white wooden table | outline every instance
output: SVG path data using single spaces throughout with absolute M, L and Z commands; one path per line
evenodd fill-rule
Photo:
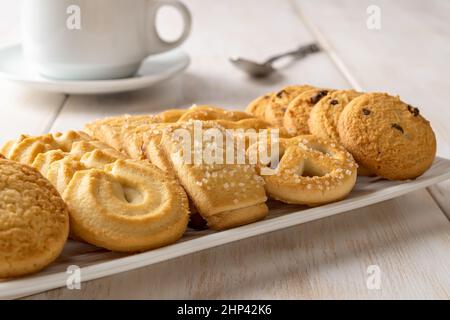
M 43 132 L 82 128 L 84 122 L 108 115 L 127 113 L 147 113 L 170 107 L 186 107 L 194 103 L 211 103 L 227 107 L 242 108 L 254 97 L 289 84 L 309 83 L 317 86 L 391 92 L 420 107 L 422 113 L 431 120 L 438 137 L 439 155 L 450 158 L 450 62 L 450 2 L 446 1 L 310 0 L 185 0 L 192 11 L 194 19 L 193 33 L 185 46 L 192 58 L 192 64 L 185 74 L 156 87 L 138 92 L 105 96 L 70 96 L 33 91 L 0 81 L 0 143 L 21 133 L 38 134 Z M 301 299 L 324 298 L 450 298 L 450 183 L 446 183 L 392 200 L 337 216 L 223 246 L 148 267 L 82 284 L 81 290 L 58 289 L 30 297 L 34 299 L 59 298 L 193 298 L 249 298 L 253 299 L 276 298 Z M 250 80 L 230 65 L 227 60 L 230 55 L 239 55 L 259 59 L 313 40 L 319 41 L 326 51 L 290 66 L 279 75 L 266 80 Z M 0 46 L 19 41 L 19 1 L 0 0 Z M 381 270 L 381 287 L 378 291 L 366 288 L 367 267 L 376 264 Z M 381 11 L 381 30 L 369 30 L 366 25 L 368 5 L 377 5 Z

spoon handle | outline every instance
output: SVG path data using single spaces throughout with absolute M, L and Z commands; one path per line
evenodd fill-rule
M 270 58 L 263 64 L 265 64 L 269 65 L 273 63 L 277 60 L 288 56 L 295 56 L 298 58 L 302 58 L 310 54 L 318 52 L 321 50 L 318 44 L 314 43 L 310 43 L 312 44 L 304 45 L 300 46 L 298 49 L 277 55 Z

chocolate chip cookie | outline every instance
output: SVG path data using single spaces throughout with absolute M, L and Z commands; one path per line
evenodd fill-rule
M 264 118 L 265 111 L 273 95 L 273 93 L 268 93 L 254 100 L 246 107 L 245 111 L 255 116 L 255 117 Z
M 436 154 L 436 140 L 435 135 L 428 121 L 421 116 L 419 109 L 401 101 L 399 97 L 395 97 L 384 93 L 369 93 L 360 96 L 351 101 L 343 110 L 338 122 L 338 130 L 340 141 L 353 155 L 357 161 L 372 172 L 389 180 L 399 180 L 416 178 L 422 174 L 431 166 Z
M 323 139 L 339 141 L 339 136 L 337 128 L 338 120 L 346 105 L 355 98 L 361 95 L 361 93 L 351 90 L 340 90 L 329 93 L 326 97 L 322 99 L 315 105 L 310 114 L 308 122 L 309 129 L 311 133 Z
M 299 95 L 289 103 L 288 107 L 284 115 L 283 124 L 290 134 L 294 135 L 298 135 L 309 134 L 310 132 L 308 125 L 308 120 L 310 116 L 311 111 L 314 107 L 320 101 L 329 94 L 330 90 L 326 89 L 321 89 L 317 88 L 315 89 L 311 89 L 304 92 Z
M 302 85 L 298 86 L 289 86 L 276 93 L 272 96 L 268 105 L 265 110 L 265 114 L 264 118 L 272 125 L 276 127 L 283 127 L 283 121 L 284 115 L 287 109 L 290 102 L 300 94 L 308 90 L 313 89 L 313 87 L 306 85 Z

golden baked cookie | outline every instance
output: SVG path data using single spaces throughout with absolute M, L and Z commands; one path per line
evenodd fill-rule
M 271 98 L 265 110 L 264 118 L 274 127 L 282 127 L 284 115 L 290 102 L 300 94 L 310 89 L 313 89 L 313 87 L 306 85 L 301 85 L 299 86 L 289 86 L 274 94 Z
M 287 203 L 315 206 L 343 199 L 349 194 L 355 185 L 357 174 L 357 165 L 352 156 L 344 147 L 337 143 L 321 139 L 311 135 L 303 135 L 288 139 L 279 139 L 279 164 L 275 167 L 274 163 L 270 163 L 270 167 L 274 170 L 272 174 L 261 174 L 265 181 L 265 187 L 268 194 L 271 198 Z M 255 154 L 261 148 L 267 147 L 264 142 L 252 145 L 248 151 L 248 155 Z M 258 167 L 268 169 L 269 164 L 260 163 Z
M 82 131 L 75 131 L 71 130 L 64 133 L 56 132 L 58 133 L 53 134 L 53 137 L 59 146 L 63 151 L 68 152 L 72 150 L 73 144 L 78 142 L 85 141 L 91 141 L 94 139 L 86 133 Z
M 53 162 L 60 160 L 68 156 L 69 154 L 60 150 L 52 150 L 47 152 L 43 153 L 37 155 L 32 164 L 32 167 L 36 168 L 43 176 L 47 178 L 48 176 L 48 170 Z
M 69 230 L 68 208 L 55 189 L 36 169 L 10 160 L 0 159 L 0 278 L 20 276 L 38 271 L 45 267 L 56 259 L 62 250 L 67 239 Z
M 55 187 L 62 196 L 66 188 L 72 179 L 74 174 L 78 171 L 85 170 L 87 169 L 82 163 L 73 157 L 68 156 L 60 160 L 55 161 L 51 163 L 47 170 L 47 178 Z
M 128 161 L 123 154 L 103 143 L 93 139 L 83 133 L 69 132 L 64 134 L 47 135 L 35 137 L 25 137 L 8 146 L 8 152 L 24 161 L 32 161 L 35 166 L 45 173 L 50 181 L 67 202 L 70 209 L 70 219 L 76 223 L 71 223 L 71 233 L 74 237 L 111 250 L 130 252 L 147 250 L 174 242 L 181 237 L 187 227 L 189 212 L 187 197 L 183 189 L 174 178 L 165 174 L 147 161 Z
M 22 140 L 17 140 L 15 144 L 11 148 L 8 155 L 5 156 L 11 160 L 17 161 L 24 164 L 31 165 L 38 154 L 53 150 L 61 148 L 51 134 L 45 134 L 45 135 L 33 137 L 28 137 Z
M 30 136 L 22 134 L 21 134 L 18 139 L 12 140 L 10 140 L 3 144 L 1 148 L 0 149 L 0 153 L 6 158 L 8 158 L 12 148 L 19 143 Z
M 250 223 L 265 218 L 269 210 L 265 203 L 267 199 L 263 185 L 263 181 L 256 173 L 255 168 L 247 164 L 227 163 L 225 146 L 222 147 L 220 163 L 202 158 L 196 164 L 195 155 L 201 154 L 205 155 L 208 148 L 208 142 L 199 146 L 193 141 L 187 141 L 188 147 L 174 137 L 178 129 L 184 132 L 188 132 L 190 137 L 194 137 L 194 127 L 201 124 L 203 129 L 217 129 L 223 136 L 227 135 L 225 128 L 212 121 L 192 121 L 185 123 L 179 123 L 163 131 L 160 143 L 161 152 L 159 154 L 169 161 L 174 173 L 188 194 L 200 214 L 207 222 L 208 226 L 212 229 L 220 230 Z M 184 150 L 192 150 L 190 159 L 186 160 L 187 154 L 179 158 Z
M 418 109 L 401 101 L 399 97 L 394 97 L 384 93 L 367 93 L 353 100 L 347 105 L 341 114 L 338 124 L 339 137 L 344 146 L 350 151 L 358 162 L 375 174 L 390 180 L 399 180 L 416 178 L 422 174 L 431 166 L 436 154 L 436 141 L 434 133 L 428 121 L 421 116 Z
M 84 129 L 88 134 L 114 148 L 119 151 L 126 153 L 126 149 L 130 146 L 125 142 L 124 135 L 128 135 L 139 126 L 150 126 L 151 124 L 158 123 L 158 117 L 151 115 L 122 115 L 114 117 L 99 120 L 86 124 Z
M 264 118 L 266 107 L 268 106 L 271 99 L 273 95 L 273 93 L 268 93 L 268 94 L 261 96 L 254 100 L 246 107 L 245 111 L 259 118 Z
M 310 114 L 308 121 L 308 126 L 311 134 L 324 139 L 339 141 L 339 136 L 337 127 L 339 118 L 342 111 L 350 101 L 361 95 L 361 93 L 351 90 L 340 90 L 332 92 L 318 103 L 317 103 Z M 376 175 L 359 163 L 358 172 L 358 176 L 373 176 Z
M 133 160 L 118 160 L 103 170 L 96 169 L 77 171 L 65 189 L 63 197 L 69 205 L 70 214 L 71 231 L 75 236 L 95 245 L 115 251 L 134 252 L 143 251 L 167 245 L 176 241 L 183 235 L 187 227 L 189 216 L 188 200 L 184 191 L 175 179 L 165 175 L 162 171 L 145 161 Z
M 324 139 L 339 141 L 339 136 L 337 128 L 338 120 L 342 111 L 343 111 L 346 105 L 354 99 L 362 94 L 353 90 L 339 90 L 330 93 L 316 104 L 312 110 L 309 117 L 308 124 L 311 134 Z
M 310 116 L 310 113 L 314 106 L 331 91 L 327 89 L 314 88 L 316 89 L 311 89 L 304 92 L 299 95 L 289 103 L 289 104 L 283 118 L 283 124 L 287 131 L 292 135 L 302 135 L 309 134 L 308 120 Z
M 187 111 L 183 109 L 171 109 L 164 111 L 156 115 L 155 118 L 157 122 L 166 123 L 173 123 L 178 121 L 180 117 L 184 115 Z
M 238 121 L 246 119 L 254 118 L 254 116 L 248 113 L 240 111 L 227 110 L 212 106 L 207 105 L 199 106 L 195 105 L 187 110 L 188 111 L 179 118 L 178 122 L 186 122 L 190 120 L 199 120 L 203 121 L 214 120 L 219 120 Z

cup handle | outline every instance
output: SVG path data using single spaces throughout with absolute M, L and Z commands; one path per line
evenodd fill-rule
M 152 33 L 156 42 L 156 43 L 151 44 L 155 46 L 149 49 L 147 54 L 155 54 L 163 52 L 170 50 L 179 46 L 186 40 L 190 33 L 191 29 L 192 20 L 190 12 L 188 8 L 182 3 L 176 0 L 149 0 L 149 3 L 152 7 L 151 14 L 153 14 L 153 20 Z M 162 39 L 158 32 L 156 25 L 156 16 L 160 8 L 165 6 L 170 6 L 175 8 L 179 11 L 181 15 L 183 20 L 184 28 L 183 32 L 177 40 L 173 41 L 166 41 Z

